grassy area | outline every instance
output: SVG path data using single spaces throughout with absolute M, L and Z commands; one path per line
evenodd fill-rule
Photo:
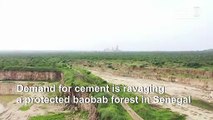
M 21 95 L 0 95 L 0 103 L 5 104 L 6 104 L 14 100 L 20 96 Z
M 129 103 L 129 106 L 140 116 L 145 120 L 185 120 L 185 115 L 181 115 L 175 112 L 173 112 L 169 109 L 163 108 L 159 106 L 146 104 L 147 103 L 141 103 L 141 96 L 139 96 L 139 103 Z M 116 93 L 117 92 L 113 93 L 120 97 L 126 97 L 131 98 L 129 97 L 134 97 L 137 95 L 133 93 L 124 92 L 120 92 Z M 122 89 L 122 85 L 120 88 Z
M 147 104 L 143 104 L 141 103 L 137 104 L 133 103 L 135 104 L 129 104 L 132 109 L 140 116 L 145 120 L 185 120 L 185 116 L 184 115 L 180 115 L 177 113 L 170 111 L 170 109 L 161 108 L 160 106 L 156 107 L 157 106 L 152 106 Z
M 74 68 L 76 69 L 64 69 L 65 84 L 71 86 L 71 85 L 74 86 L 103 86 L 107 85 L 107 82 L 95 76 L 88 71 L 78 68 Z M 99 114 L 100 120 L 132 120 L 131 118 L 125 109 L 119 104 L 113 104 L 109 102 L 105 104 L 98 104 L 97 106 L 97 110 Z M 91 93 L 92 96 L 97 97 L 105 96 L 105 97 L 109 98 L 112 96 L 107 93 Z
M 24 105 L 19 108 L 19 110 L 24 111 L 26 111 L 30 109 L 33 104 L 26 104 L 28 105 Z
M 86 112 L 79 111 L 81 112 L 67 113 L 50 113 L 46 115 L 42 115 L 30 117 L 29 120 L 70 120 L 71 118 L 74 119 L 87 120 L 88 118 L 88 113 Z
M 29 120 L 65 120 L 65 115 L 61 113 L 62 114 L 52 114 L 40 116 L 31 117 Z
M 213 103 L 209 103 L 202 100 L 194 99 L 192 99 L 192 101 L 191 105 L 204 109 L 208 110 L 213 111 Z
M 100 113 L 99 117 L 101 117 L 98 119 L 103 120 L 132 120 L 131 116 L 127 113 L 127 112 L 121 105 L 121 104 L 110 103 L 112 102 L 110 100 L 108 103 L 102 104 L 98 104 L 97 108 L 99 115 Z M 95 93 L 94 97 L 100 97 L 104 96 L 108 98 L 109 101 L 111 97 L 111 95 L 107 93 Z

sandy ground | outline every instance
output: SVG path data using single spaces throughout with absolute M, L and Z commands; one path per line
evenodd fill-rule
M 5 108 L 4 107 L 1 103 L 0 105 L 0 115 L 4 110 Z
M 53 112 L 60 111 L 60 107 L 56 106 L 54 106 L 48 105 L 45 109 L 43 105 L 34 104 L 29 110 L 25 111 L 22 111 L 18 109 L 23 105 L 17 104 L 14 102 L 10 102 L 12 103 L 9 103 L 4 112 L 0 114 L 0 120 L 27 120 L 30 116 L 43 115 L 48 113 L 49 112 Z
M 148 86 L 151 84 L 158 86 L 162 86 L 162 85 L 166 87 L 166 93 L 172 96 L 192 96 L 192 100 L 194 98 L 201 99 L 206 101 L 213 102 L 212 93 L 212 91 L 207 91 L 200 89 L 192 87 L 185 85 L 169 82 L 154 80 L 149 80 L 133 78 L 127 77 L 117 76 L 104 72 L 97 71 L 91 70 L 92 73 L 98 76 L 111 83 L 116 84 L 121 84 L 129 86 Z M 179 105 L 163 104 L 162 106 L 166 108 L 169 108 L 173 111 L 178 112 L 178 113 L 187 115 L 187 119 L 190 120 L 213 120 L 213 112 L 196 107 L 189 104 L 185 105 Z
M 0 103 L 0 120 L 27 120 L 32 116 L 43 115 L 47 114 L 51 112 L 59 112 L 63 111 L 63 106 L 51 104 L 33 104 L 28 111 L 23 111 L 19 110 L 19 108 L 24 105 L 17 103 L 16 104 L 16 99 L 15 99 L 10 102 L 3 106 L 2 104 L 1 106 L 1 100 Z M 29 94 L 25 94 L 25 96 L 31 96 L 33 97 L 38 96 L 36 97 L 46 96 L 46 94 L 44 93 L 27 93 Z

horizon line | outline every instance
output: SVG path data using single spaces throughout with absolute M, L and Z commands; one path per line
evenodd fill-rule
M 0 50 L 0 53 L 7 52 L 107 52 L 105 53 L 109 52 L 108 53 L 112 52 L 114 53 L 118 52 L 116 53 L 121 52 L 194 52 L 198 51 L 196 52 L 201 51 L 213 51 L 213 48 L 211 49 L 195 50 L 126 50 L 112 51 L 96 50 Z

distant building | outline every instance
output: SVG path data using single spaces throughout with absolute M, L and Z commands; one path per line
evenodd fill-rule
M 120 50 L 118 45 L 114 48 L 115 47 L 109 48 L 104 49 L 104 52 L 119 52 Z

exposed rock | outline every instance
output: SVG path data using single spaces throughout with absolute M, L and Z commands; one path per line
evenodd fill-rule
M 18 84 L 14 83 L 4 83 L 0 82 L 0 95 L 1 95 L 15 94 L 16 92 L 16 85 Z
M 49 80 L 47 81 L 59 80 L 61 79 L 63 75 L 59 72 L 39 72 L 35 71 L 37 72 L 29 71 L 0 71 L 0 80 L 16 80 L 14 81 L 22 80 L 26 80 L 35 81 L 33 80 L 37 81 L 37 80 L 45 81 Z

